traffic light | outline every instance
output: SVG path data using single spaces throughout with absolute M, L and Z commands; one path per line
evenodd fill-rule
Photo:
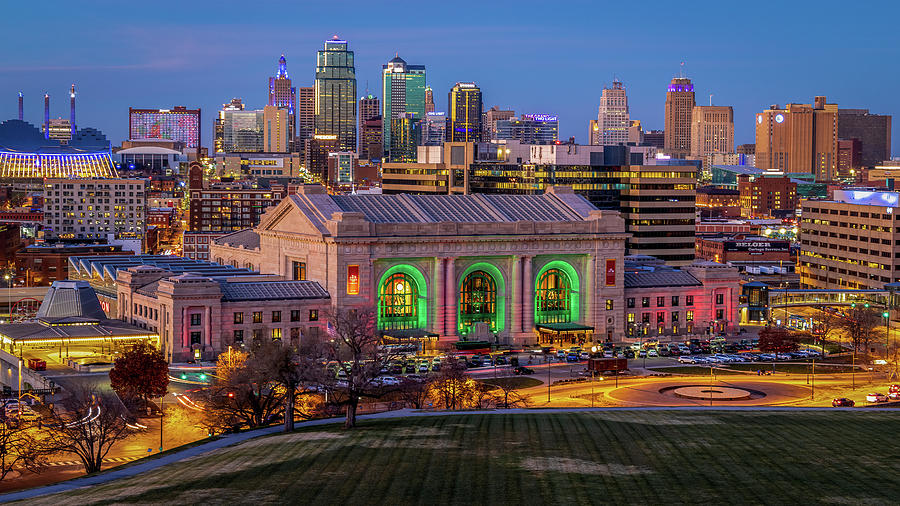
M 232 392 L 228 392 L 227 396 L 230 398 L 233 398 L 234 397 L 234 393 Z
M 199 378 L 201 381 L 205 381 L 207 378 L 207 376 L 203 373 L 202 372 L 199 376 Z
M 865 303 L 865 308 L 869 308 L 869 303 Z
M 853 303 L 851 303 L 851 308 L 855 308 L 856 304 L 855 302 Z
M 882 315 L 884 318 L 888 318 L 889 316 L 889 312 L 885 311 L 882 314 Z

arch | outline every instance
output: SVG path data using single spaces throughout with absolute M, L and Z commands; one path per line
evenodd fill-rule
M 427 329 L 427 285 L 424 275 L 415 267 L 408 264 L 398 264 L 387 269 L 382 275 L 377 286 L 377 301 L 378 329 L 405 329 L 412 328 Z M 392 291 L 396 289 L 396 281 L 405 281 L 413 292 L 408 301 L 411 307 L 413 314 L 405 317 L 401 316 L 391 317 L 385 316 L 389 309 L 385 304 L 392 301 L 384 295 L 392 295 L 396 297 L 397 293 L 385 292 L 385 287 L 388 280 L 394 275 L 401 275 L 402 279 L 394 280 Z M 406 299 L 398 302 L 407 303 Z
M 554 260 L 544 265 L 538 272 L 533 281 L 534 291 L 534 307 L 535 323 L 546 323 L 577 322 L 580 318 L 580 279 L 577 272 L 573 266 L 564 260 Z
M 465 269 L 462 274 L 457 289 L 459 298 L 457 302 L 457 324 L 459 335 L 467 335 L 471 329 L 471 323 L 484 320 L 471 319 L 467 323 L 463 309 L 464 304 L 463 298 L 466 281 L 475 273 L 480 273 L 490 279 L 494 286 L 493 319 L 491 327 L 492 332 L 501 332 L 505 327 L 506 294 L 504 277 L 501 271 L 493 264 L 486 262 L 476 262 Z

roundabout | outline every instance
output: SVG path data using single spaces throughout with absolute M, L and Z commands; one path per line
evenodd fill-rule
M 651 379 L 613 389 L 607 392 L 607 397 L 623 406 L 741 406 L 784 405 L 810 398 L 810 389 L 806 386 L 795 382 L 773 381 L 750 379 L 735 379 L 707 381 L 695 377 L 692 383 L 690 378 L 667 379 Z

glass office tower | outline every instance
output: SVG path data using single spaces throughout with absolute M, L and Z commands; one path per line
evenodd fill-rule
M 482 93 L 475 83 L 456 83 L 451 90 L 448 97 L 449 106 L 448 110 L 449 116 L 446 138 L 447 142 L 481 142 L 482 128 Z
M 420 121 L 425 115 L 425 81 L 426 77 L 425 66 L 421 65 L 409 65 L 398 55 L 383 66 L 382 77 L 383 94 L 382 117 L 386 119 L 385 124 L 401 117 L 408 118 L 407 114 L 414 114 Z M 392 133 L 390 128 L 385 128 L 383 138 L 384 153 L 391 161 L 398 161 L 390 151 L 392 144 Z M 401 144 L 406 144 L 404 140 Z
M 316 105 L 315 136 L 324 139 L 336 139 L 338 151 L 355 151 L 357 146 L 357 92 L 353 52 L 348 50 L 348 42 L 335 37 L 324 42 L 324 50 L 318 51 L 315 84 Z

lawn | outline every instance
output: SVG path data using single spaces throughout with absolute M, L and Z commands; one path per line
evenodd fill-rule
M 782 363 L 775 362 L 774 370 L 781 373 L 802 374 L 812 373 L 812 364 Z M 748 371 L 754 372 L 758 370 L 765 371 L 773 371 L 773 366 L 771 362 L 765 363 L 744 363 L 728 364 L 727 367 L 737 370 Z M 815 369 L 815 374 L 823 374 L 850 373 L 853 367 L 836 365 L 822 365 L 817 362 Z M 863 369 L 857 368 L 857 373 L 861 373 L 865 372 Z
M 499 387 L 504 386 L 514 389 L 528 388 L 543 384 L 541 380 L 525 376 L 512 376 L 510 377 L 505 377 L 485 379 L 481 380 L 484 383 L 490 385 Z
M 140 503 L 145 504 L 211 503 L 216 504 L 556 504 L 726 504 L 889 504 L 900 498 L 900 466 L 895 445 L 876 443 L 900 430 L 900 420 L 895 413 L 872 410 L 822 412 L 728 411 L 636 411 L 619 410 L 588 413 L 549 413 L 458 415 L 365 421 L 357 430 L 344 431 L 334 426 L 315 427 L 288 434 L 260 438 L 123 480 L 58 495 L 29 500 L 28 505 Z

